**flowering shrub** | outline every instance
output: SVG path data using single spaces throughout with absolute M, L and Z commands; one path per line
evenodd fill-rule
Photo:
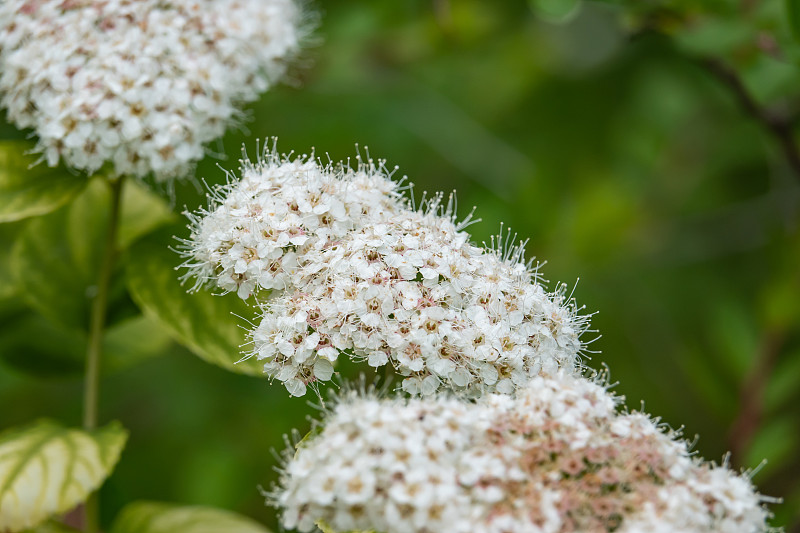
M 800 56 L 800 2 L 612 2 L 586 9 L 625 9 L 624 25 L 599 10 L 563 33 L 531 23 L 535 17 L 561 23 L 578 16 L 582 0 L 531 0 L 525 3 L 437 1 L 388 33 L 364 31 L 404 3 L 351 3 L 330 38 L 344 37 L 323 62 L 333 73 L 297 105 L 243 107 L 284 76 L 309 26 L 302 5 L 292 0 L 0 0 L 0 115 L 26 132 L 0 125 L 0 385 L 3 423 L 19 424 L 30 405 L 47 405 L 63 418 L 73 417 L 78 402 L 63 401 L 74 387 L 42 386 L 22 395 L 5 369 L 49 377 L 84 373 L 81 430 L 44 419 L 0 431 L 0 533 L 269 533 L 260 523 L 224 510 L 186 504 L 196 499 L 244 502 L 235 487 L 252 495 L 252 514 L 267 513 L 254 487 L 273 465 L 263 452 L 305 404 L 289 397 L 315 392 L 326 413 L 303 440 L 286 451 L 278 482 L 268 497 L 284 527 L 302 531 L 394 533 L 767 533 L 771 513 L 751 483 L 752 470 L 737 473 L 733 467 L 777 457 L 767 480 L 799 502 L 792 485 L 800 434 L 786 406 L 796 402 L 798 285 L 795 195 L 786 175 L 800 176 L 794 107 L 800 73 L 790 62 Z M 273 146 L 211 191 L 211 204 L 185 219 L 135 177 L 167 183 L 178 204 L 192 196 L 172 181 L 188 177 L 210 143 L 232 125 L 269 108 L 269 127 L 326 123 L 337 140 L 389 121 L 437 152 L 465 179 L 466 196 L 492 194 L 486 211 L 515 205 L 546 242 L 574 245 L 568 253 L 593 276 L 591 299 L 616 303 L 610 335 L 648 348 L 633 364 L 658 377 L 672 365 L 683 365 L 680 375 L 658 381 L 664 399 L 707 433 L 719 433 L 715 445 L 733 450 L 720 465 L 703 461 L 676 432 L 647 415 L 628 410 L 583 363 L 589 320 L 562 283 L 549 291 L 522 244 L 505 232 L 478 247 L 467 232 L 473 214 L 459 222 L 454 198 L 437 194 L 416 205 L 411 185 L 378 160 L 323 164 L 313 156 L 280 156 Z M 155 356 L 175 353 L 176 344 L 225 370 L 277 380 L 285 387 L 264 401 L 241 401 L 243 380 L 205 386 L 178 361 L 119 381 L 101 410 L 101 378 Z M 118 421 L 99 426 L 110 405 L 118 406 L 135 441 L 159 423 L 174 434 L 202 433 L 189 445 L 152 439 L 159 461 L 174 462 L 176 479 L 142 475 L 123 453 L 130 433 Z M 348 368 L 403 377 L 393 396 L 345 391 L 332 407 L 322 402 L 320 384 L 344 381 Z M 183 504 L 125 500 L 143 479 L 169 487 Z M 590 75 L 621 46 L 627 31 L 630 43 L 661 37 Z M 733 107 L 716 100 L 721 86 L 752 120 L 734 128 Z M 652 264 L 678 271 L 671 287 L 646 271 Z M 720 172 L 733 178 L 710 196 L 702 180 Z M 547 175 L 566 179 L 561 193 L 530 179 Z M 391 106 L 368 96 L 370 84 L 397 99 Z M 478 82 L 449 103 L 447 93 L 466 79 Z M 726 254 L 751 254 L 738 274 Z M 97 493 L 123 459 L 113 490 Z M 654 234 L 681 242 L 658 249 Z M 694 327 L 672 336 L 677 317 Z M 590 91 L 570 89 L 598 74 Z M 765 192 L 752 174 L 770 174 Z M 265 394 L 263 381 L 251 380 L 253 394 Z M 691 231 L 697 220 L 719 231 Z M 713 84 L 680 85 L 705 75 Z M 231 461 L 231 449 L 247 460 Z
M 212 0 L 198 3 L 192 0 L 6 0 L 0 6 L 0 91 L 9 119 L 21 128 L 33 128 L 39 137 L 38 149 L 51 167 L 62 160 L 71 167 L 93 173 L 109 162 L 115 175 L 143 176 L 152 173 L 162 180 L 185 176 L 204 154 L 203 144 L 219 137 L 238 115 L 237 104 L 253 100 L 284 73 L 285 58 L 295 52 L 301 37 L 300 14 L 292 0 Z
M 172 220 L 172 211 L 164 201 L 128 180 L 153 175 L 159 182 L 186 177 L 204 154 L 204 144 L 221 136 L 229 125 L 244 116 L 238 106 L 251 101 L 284 75 L 287 60 L 295 54 L 304 32 L 301 8 L 292 0 L 8 0 L 0 2 L 0 104 L 11 124 L 33 130 L 37 145 L 0 138 L 0 222 L 15 222 L 34 217 L 20 234 L 14 250 L 15 280 L 32 306 L 66 330 L 66 336 L 51 342 L 67 353 L 77 348 L 85 354 L 83 430 L 71 429 L 45 421 L 0 433 L 0 532 L 11 533 L 37 528 L 34 533 L 75 531 L 54 519 L 82 504 L 81 520 L 65 520 L 89 533 L 101 531 L 97 489 L 114 469 L 128 435 L 118 423 L 98 429 L 99 385 L 104 351 L 114 351 L 113 298 L 124 284 L 116 284 L 120 254 L 134 241 Z M 136 502 L 120 514 L 113 529 L 116 533 L 168 530 L 188 533 L 200 522 L 212 530 L 264 533 L 261 525 L 222 511 Z M 121 327 L 137 333 L 120 343 L 139 352 L 164 350 L 170 342 L 164 328 L 134 310 L 133 319 Z M 39 322 L 32 337 L 47 339 L 53 325 Z M 99 171 L 107 179 L 89 180 L 87 176 Z M 66 273 L 67 282 L 62 284 L 53 269 Z M 225 349 L 218 360 L 230 360 Z M 37 161 L 28 157 L 31 152 L 40 154 Z
M 320 429 L 287 453 L 288 461 L 272 500 L 282 511 L 282 523 L 287 528 L 313 532 L 315 523 L 325 523 L 336 531 L 373 530 L 385 533 L 433 533 L 438 531 L 488 533 L 642 532 L 729 533 L 767 531 L 765 511 L 747 476 L 738 476 L 725 466 L 711 465 L 690 454 L 686 444 L 643 413 L 617 413 L 618 400 L 600 383 L 560 372 L 551 377 L 534 377 L 515 396 L 491 394 L 474 403 L 443 396 L 432 399 L 382 399 L 357 393 L 345 394 L 320 423 Z
M 382 164 L 360 163 L 356 169 L 343 164 L 323 165 L 310 157 L 286 159 L 272 149 L 255 164 L 244 162 L 242 177 L 215 191 L 213 205 L 193 216 L 193 233 L 186 245 L 188 276 L 224 291 L 235 291 L 243 300 L 255 294 L 264 316 L 251 334 L 253 345 L 250 355 L 266 361 L 264 371 L 284 384 L 292 395 L 302 396 L 308 384 L 331 380 L 333 364 L 341 354 L 376 368 L 389 365 L 406 377 L 401 387 L 412 394 L 433 394 L 440 386 L 475 394 L 485 391 L 510 393 L 537 374 L 575 368 L 583 344 L 578 340 L 588 321 L 561 289 L 549 295 L 540 284 L 537 271 L 525 262 L 523 245 L 485 249 L 475 246 L 455 220 L 452 203 L 442 206 L 442 196 L 435 196 L 416 210 Z

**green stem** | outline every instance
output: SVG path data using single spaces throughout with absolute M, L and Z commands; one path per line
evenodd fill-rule
M 83 426 L 87 431 L 97 428 L 97 420 L 101 355 L 107 308 L 110 283 L 117 252 L 116 245 L 123 185 L 123 177 L 109 181 L 111 192 L 111 209 L 96 288 L 96 293 L 91 307 L 84 387 L 84 405 Z M 93 493 L 86 502 L 84 510 L 85 533 L 97 533 L 99 529 L 99 506 L 97 493 Z

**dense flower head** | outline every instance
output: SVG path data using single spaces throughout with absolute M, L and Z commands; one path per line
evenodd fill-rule
M 345 394 L 310 436 L 289 452 L 279 485 L 270 497 L 282 511 L 281 521 L 286 528 L 313 531 L 315 523 L 323 523 L 336 531 L 378 531 L 382 533 L 564 533 L 569 532 L 668 533 L 765 533 L 768 514 L 748 477 L 690 455 L 685 443 L 644 414 L 617 412 L 617 399 L 600 384 L 586 378 L 562 373 L 534 378 L 515 396 L 490 394 L 475 402 L 441 396 L 431 399 L 381 399 L 358 393 Z
M 52 167 L 60 160 L 77 169 L 93 172 L 109 162 L 116 174 L 142 176 L 152 173 L 160 180 L 186 176 L 194 163 L 204 155 L 203 145 L 223 134 L 227 125 L 238 116 L 237 104 L 253 100 L 284 73 L 285 58 L 296 50 L 302 31 L 300 12 L 293 0 L 5 0 L 0 3 L 0 102 L 8 112 L 8 119 L 21 128 L 33 128 L 39 139 L 38 148 Z
M 382 163 L 364 162 L 353 168 L 347 165 L 322 165 L 312 157 L 282 158 L 272 150 L 256 164 L 244 163 L 241 178 L 216 191 L 217 201 L 194 217 L 193 234 L 187 245 L 189 276 L 247 299 L 255 293 L 264 316 L 251 334 L 253 355 L 265 361 L 265 371 L 282 382 L 293 395 L 304 395 L 307 385 L 332 378 L 333 364 L 340 355 L 364 362 L 374 368 L 390 365 L 405 377 L 402 388 L 413 394 L 432 394 L 442 386 L 474 394 L 490 391 L 510 393 L 540 372 L 553 373 L 560 367 L 574 369 L 582 345 L 578 337 L 586 328 L 587 318 L 578 315 L 574 302 L 564 294 L 564 288 L 548 294 L 531 265 L 525 262 L 523 246 L 484 248 L 473 245 L 453 216 L 453 204 L 442 205 L 442 196 L 435 196 L 416 210 Z

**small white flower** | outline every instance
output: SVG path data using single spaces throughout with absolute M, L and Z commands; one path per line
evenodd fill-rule
M 378 399 L 349 392 L 327 413 L 322 430 L 288 453 L 280 484 L 272 495 L 284 526 L 311 532 L 315 520 L 331 524 L 336 531 L 380 531 L 384 533 L 427 533 L 441 530 L 453 533 L 563 532 L 609 532 L 766 533 L 768 514 L 748 478 L 696 458 L 673 433 L 664 433 L 646 414 L 617 412 L 617 400 L 600 384 L 561 372 L 551 377 L 534 377 L 515 397 L 491 394 L 474 402 L 443 396 L 426 399 Z
M 142 177 L 152 172 L 160 180 L 186 176 L 195 162 L 204 156 L 203 144 L 221 136 L 229 123 L 240 118 L 237 105 L 253 100 L 284 74 L 286 58 L 296 52 L 301 36 L 299 7 L 291 0 L 178 0 L 3 0 L 0 4 L 0 104 L 7 110 L 9 120 L 21 128 L 33 128 L 39 136 L 38 149 L 51 167 L 61 160 L 72 167 L 93 173 L 109 162 L 116 174 Z
M 240 179 L 213 191 L 214 204 L 192 216 L 193 232 L 185 247 L 187 276 L 246 298 L 271 290 L 268 298 L 258 297 L 263 319 L 252 333 L 252 355 L 270 361 L 266 371 L 281 380 L 281 367 L 296 369 L 296 377 L 307 385 L 312 381 L 327 381 L 332 374 L 312 368 L 320 356 L 332 362 L 343 353 L 374 368 L 391 365 L 405 378 L 403 390 L 429 396 L 444 387 L 476 396 L 484 392 L 512 393 L 537 374 L 576 369 L 583 346 L 579 338 L 588 326 L 588 317 L 578 315 L 574 302 L 565 296 L 564 287 L 548 294 L 540 284 L 536 273 L 525 260 L 522 246 L 490 250 L 473 245 L 454 219 L 452 206 L 436 195 L 420 209 L 413 208 L 382 163 L 360 163 L 355 169 L 345 165 L 322 165 L 312 157 L 288 158 L 279 156 L 272 148 L 255 163 L 244 162 Z M 326 340 L 324 344 L 315 340 L 296 349 L 280 317 L 293 316 L 303 337 L 309 331 Z M 304 390 L 291 382 L 294 391 Z M 277 350 L 263 348 L 275 344 Z

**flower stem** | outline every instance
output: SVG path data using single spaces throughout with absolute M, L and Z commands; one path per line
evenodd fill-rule
M 97 428 L 100 367 L 103 338 L 108 302 L 109 287 L 116 257 L 116 245 L 124 177 L 108 181 L 111 191 L 111 208 L 101 262 L 96 285 L 96 294 L 91 306 L 84 386 L 84 403 L 83 426 L 87 431 Z M 84 509 L 84 524 L 86 533 L 97 533 L 99 529 L 99 506 L 97 493 L 93 493 L 86 502 Z

